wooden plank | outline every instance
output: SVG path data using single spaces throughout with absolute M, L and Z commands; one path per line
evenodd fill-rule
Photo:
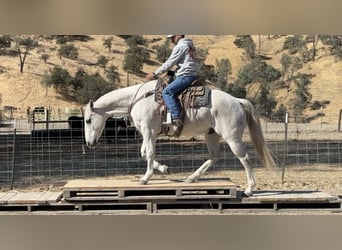
M 158 200 L 175 200 L 173 201 L 182 200 L 190 200 L 188 199 L 196 200 L 207 199 L 205 200 L 219 199 L 236 198 L 234 197 L 218 195 L 199 195 L 201 196 L 186 195 L 178 197 L 174 195 L 156 195 L 152 196 L 152 195 L 130 196 L 125 197 L 109 196 L 89 196 L 76 195 L 64 199 L 67 201 L 73 202 L 90 201 L 148 201 L 153 200 L 151 201 Z
M 58 200 L 55 198 L 60 196 L 60 192 L 55 193 L 53 192 L 45 191 L 47 192 L 30 192 L 18 193 L 17 195 L 10 198 L 7 203 L 10 204 L 46 204 L 49 202 L 55 202 Z
M 235 184 L 228 179 L 218 179 L 201 179 L 197 182 L 193 183 L 188 183 L 184 181 L 180 180 L 166 180 L 154 179 L 150 180 L 148 184 L 144 185 L 139 184 L 139 180 L 112 180 L 108 179 L 86 180 L 72 180 L 67 182 L 63 189 L 64 190 L 90 190 L 99 189 L 103 190 L 110 189 L 120 189 L 124 188 L 128 190 L 131 189 L 143 189 L 147 190 L 152 189 L 182 188 L 194 188 L 223 187 L 221 186 L 235 188 L 237 184 Z
M 77 204 L 77 206 L 80 211 L 93 210 L 102 210 L 107 209 L 113 211 L 113 210 L 120 211 L 140 211 L 144 210 L 148 212 L 152 212 L 152 206 L 151 202 L 135 202 L 137 203 L 131 202 L 105 202 L 101 203 L 97 202 L 82 202 L 84 203 Z
M 11 198 L 8 200 L 8 204 L 43 204 L 47 202 L 44 200 L 39 199 L 42 195 L 42 193 L 40 192 L 27 192 L 25 193 L 19 193 L 15 196 Z
M 161 200 L 157 201 L 154 201 L 152 205 L 152 210 L 154 213 L 158 213 L 158 211 L 165 210 L 214 210 L 218 211 L 222 210 L 222 206 L 220 201 L 212 200 L 214 201 L 206 200 L 190 200 L 174 201 L 170 200 L 166 201 Z
M 320 191 L 255 191 L 251 197 L 245 198 L 242 199 L 243 202 L 313 202 L 332 201 L 337 200 L 337 197 L 328 194 Z
M 45 198 L 48 203 L 53 203 L 59 201 L 60 201 L 63 196 L 63 192 L 61 191 L 57 192 L 47 192 L 46 191 Z
M 7 204 L 8 200 L 17 195 L 19 193 L 15 191 L 11 191 L 9 192 L 4 192 L 0 193 L 0 204 Z

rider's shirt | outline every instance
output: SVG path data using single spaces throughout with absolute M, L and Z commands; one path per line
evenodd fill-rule
M 170 56 L 165 63 L 154 72 L 155 75 L 158 75 L 164 73 L 168 70 L 175 65 L 177 65 L 176 76 L 196 76 L 198 71 L 198 67 L 196 62 L 195 53 L 195 48 L 193 43 L 191 39 L 185 38 L 181 38 L 178 42 L 176 46 L 174 47 Z

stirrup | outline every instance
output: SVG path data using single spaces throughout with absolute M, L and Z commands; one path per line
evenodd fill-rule
M 167 112 L 166 117 L 166 121 L 162 122 L 163 125 L 171 125 L 172 124 L 171 113 L 169 112 Z
M 175 125 L 176 126 L 175 133 L 174 131 L 173 137 L 174 137 L 178 138 L 181 134 L 183 129 L 183 124 L 181 120 L 179 121 L 181 122 L 177 124 L 177 121 Z

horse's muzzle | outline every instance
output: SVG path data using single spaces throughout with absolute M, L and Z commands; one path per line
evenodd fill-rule
M 86 142 L 87 147 L 91 148 L 89 149 L 94 149 L 98 144 L 98 142 L 96 141 L 92 142 L 94 143 Z

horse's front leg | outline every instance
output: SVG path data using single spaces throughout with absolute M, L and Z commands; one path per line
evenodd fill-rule
M 140 184 L 144 185 L 148 183 L 149 179 L 151 178 L 153 174 L 154 166 L 155 149 L 156 137 L 155 133 L 152 132 L 154 131 L 148 128 L 149 127 L 146 127 L 142 128 L 143 141 L 141 149 L 141 153 L 145 156 L 147 163 L 147 168 L 145 174 L 140 180 Z
M 153 164 L 153 168 L 157 170 L 163 174 L 168 174 L 168 166 L 163 164 L 161 164 L 157 161 L 154 160 Z
M 168 174 L 168 166 L 163 164 L 160 164 L 158 161 L 154 160 L 153 163 L 153 169 L 157 170 L 163 174 Z M 141 156 L 147 160 L 146 153 L 145 141 L 144 139 L 141 147 Z

